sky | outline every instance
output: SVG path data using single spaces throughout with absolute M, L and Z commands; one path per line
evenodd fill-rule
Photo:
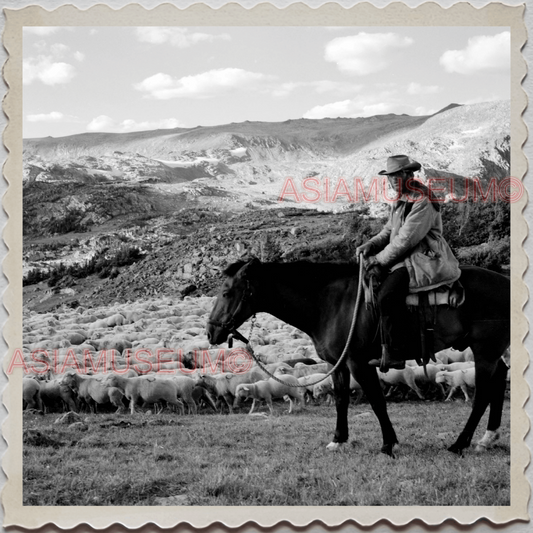
M 249 120 L 275 122 L 301 118 L 316 119 L 328 117 L 364 117 L 389 113 L 416 115 L 432 114 L 451 103 L 469 104 L 510 98 L 510 31 L 505 27 L 350 27 L 25 27 L 23 37 L 23 138 L 56 137 L 95 131 L 126 132 L 167 128 L 208 126 Z

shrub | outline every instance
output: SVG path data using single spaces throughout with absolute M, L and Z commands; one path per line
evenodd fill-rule
M 477 266 L 498 272 L 502 272 L 504 265 L 510 265 L 510 244 L 506 239 L 501 239 L 469 247 L 459 248 L 456 252 L 457 258 L 461 264 Z
M 62 262 L 47 272 L 35 270 L 30 271 L 27 276 L 23 279 L 23 285 L 28 285 L 38 283 L 47 279 L 48 286 L 53 287 L 57 285 L 61 279 L 67 276 L 80 279 L 96 273 L 101 278 L 109 277 L 112 279 L 119 275 L 118 267 L 130 265 L 141 259 L 144 255 L 138 247 L 123 246 L 116 251 L 108 256 L 108 247 L 101 250 L 89 260 L 82 264 L 74 264 L 66 267 Z
M 272 235 L 267 231 L 262 237 L 260 243 L 260 256 L 261 260 L 266 262 L 277 261 L 281 260 L 282 253 L 282 249 L 280 245 Z
M 87 230 L 87 224 L 81 222 L 85 215 L 83 212 L 77 209 L 69 209 L 63 217 L 52 219 L 47 226 L 47 231 L 51 234 L 57 233 L 62 234 L 76 231 L 83 232 Z
M 122 246 L 110 261 L 110 265 L 116 267 L 130 265 L 141 259 L 143 255 L 140 249 L 136 247 L 132 246 Z
M 365 204 L 355 211 L 348 225 L 348 237 L 356 247 L 362 244 L 377 234 L 386 222 L 386 218 L 375 218 L 370 216 L 369 206 Z
M 38 269 L 31 269 L 23 279 L 23 286 L 27 286 L 38 283 L 48 278 L 49 276 L 48 272 L 44 270 Z
M 355 258 L 355 253 L 356 245 L 344 236 L 330 236 L 307 245 L 293 246 L 289 251 L 284 254 L 285 261 L 295 261 L 305 259 L 314 262 L 352 262 Z
M 453 249 L 469 246 L 474 246 L 494 240 L 510 239 L 510 204 L 501 200 L 494 202 L 470 201 L 462 203 L 450 203 L 442 205 L 443 230 L 444 236 Z

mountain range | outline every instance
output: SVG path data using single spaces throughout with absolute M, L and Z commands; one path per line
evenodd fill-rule
M 39 180 L 54 179 L 50 166 L 60 166 L 79 178 L 85 172 L 87 178 L 93 177 L 142 182 L 189 183 L 206 178 L 203 182 L 237 195 L 253 197 L 259 188 L 271 195 L 270 185 L 290 176 L 298 180 L 309 175 L 332 178 L 373 177 L 383 168 L 387 157 L 392 154 L 405 153 L 422 163 L 424 177 L 432 174 L 482 178 L 499 177 L 509 174 L 510 102 L 502 101 L 464 106 L 453 104 L 431 116 L 383 115 L 366 118 L 308 119 L 290 120 L 280 123 L 250 122 L 217 126 L 127 133 L 87 133 L 59 138 L 24 139 L 24 159 L 26 174 Z
M 310 177 L 322 187 L 329 181 L 332 191 L 335 180 L 359 177 L 367 185 L 386 165 L 387 156 L 404 153 L 421 163 L 420 177 L 448 177 L 461 184 L 473 176 L 486 180 L 510 175 L 510 102 L 493 102 L 461 106 L 453 104 L 431 116 L 386 115 L 353 119 L 292 120 L 280 123 L 248 122 L 219 126 L 116 134 L 88 133 L 59 138 L 24 139 L 24 189 L 23 194 L 24 270 L 48 270 L 62 265 L 83 265 L 96 255 L 114 257 L 124 246 L 141 250 L 145 258 L 138 264 L 121 268 L 118 279 L 104 278 L 95 275 L 76 282 L 68 277 L 54 288 L 52 298 L 46 281 L 25 287 L 25 304 L 55 307 L 67 298 L 77 301 L 105 296 L 127 298 L 155 290 L 188 291 L 191 284 L 208 294 L 218 284 L 219 268 L 249 252 L 262 257 L 271 248 L 283 255 L 302 246 L 312 254 L 315 245 L 331 252 L 339 247 L 350 232 L 352 216 L 346 197 L 332 202 L 323 197 L 316 202 L 296 202 L 294 195 L 278 199 L 289 177 L 300 192 L 303 179 Z M 368 214 L 382 216 L 387 212 L 386 204 L 372 203 Z

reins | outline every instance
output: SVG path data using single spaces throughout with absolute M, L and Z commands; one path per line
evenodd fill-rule
M 311 383 L 297 385 L 285 382 L 269 371 L 255 354 L 251 345 L 250 341 L 236 330 L 232 331 L 228 339 L 228 345 L 231 349 L 233 337 L 246 343 L 246 349 L 258 365 L 258 367 L 273 379 L 281 384 L 294 388 L 301 388 L 313 386 L 325 380 L 330 376 L 343 364 L 348 352 L 348 348 L 351 342 L 357 321 L 358 312 L 362 290 L 363 282 L 363 259 L 361 255 L 359 259 L 359 275 L 357 295 L 349 333 L 346 342 L 344 349 L 336 364 L 323 378 Z M 252 319 L 249 337 L 250 339 L 255 323 L 255 313 Z

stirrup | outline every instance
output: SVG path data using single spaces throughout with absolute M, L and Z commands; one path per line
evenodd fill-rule
M 398 369 L 400 370 L 405 368 L 405 361 L 401 360 L 393 359 L 391 356 L 387 345 L 383 343 L 382 348 L 382 354 L 381 359 L 374 359 L 370 360 L 368 364 L 371 366 L 379 367 L 380 372 L 387 373 L 389 369 Z

